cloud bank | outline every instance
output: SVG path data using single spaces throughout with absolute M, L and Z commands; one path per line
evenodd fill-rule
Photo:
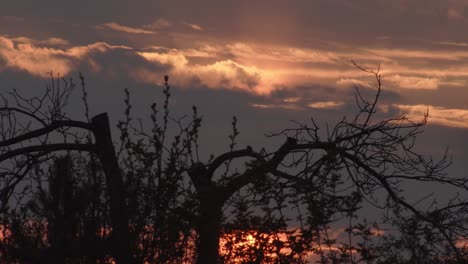
M 178 47 L 159 46 L 117 45 L 107 42 L 96 42 L 85 45 L 75 45 L 70 41 L 60 37 L 49 37 L 41 40 L 25 37 L 12 37 L 0 34 L 0 70 L 22 71 L 37 77 L 48 77 L 50 72 L 60 73 L 63 77 L 73 71 L 81 71 L 85 70 L 98 74 L 105 74 L 103 78 L 127 78 L 136 82 L 151 84 L 160 84 L 164 75 L 170 75 L 172 84 L 179 87 L 192 88 L 200 87 L 218 90 L 228 90 L 239 91 L 267 98 L 267 101 L 250 103 L 253 108 L 298 110 L 311 109 L 340 109 L 353 102 L 354 87 L 372 92 L 375 87 L 375 80 L 369 74 L 354 68 L 348 58 L 358 58 L 361 66 L 372 70 L 382 61 L 381 71 L 385 90 L 410 98 L 412 91 L 430 91 L 441 94 L 446 89 L 462 89 L 468 79 L 468 63 L 464 63 L 463 58 L 468 57 L 468 51 L 443 47 L 448 45 L 437 44 L 439 50 L 431 52 L 426 50 L 378 49 L 364 47 L 357 49 L 345 46 L 329 48 L 319 47 L 312 48 L 282 46 L 262 43 L 205 41 Z M 447 126 L 468 127 L 464 109 L 452 109 L 441 99 L 441 106 L 430 106 L 430 123 Z M 153 35 L 154 31 L 173 26 L 171 21 L 157 18 L 152 24 L 147 24 L 140 27 L 131 27 L 112 22 L 100 25 L 99 32 L 104 28 L 130 35 Z M 407 113 L 411 118 L 421 116 L 425 103 L 421 102 L 408 104 L 393 103 L 394 108 Z M 284 95 L 287 97 L 273 100 L 281 91 L 293 91 L 297 94 Z M 437 67 L 458 60 L 457 67 Z M 173 38 L 193 38 L 193 35 L 180 35 Z M 439 63 L 435 65 L 428 63 L 435 61 Z

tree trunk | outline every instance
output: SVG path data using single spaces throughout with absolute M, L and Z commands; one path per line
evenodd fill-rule
M 211 200 L 207 199 L 200 199 L 200 216 L 198 226 L 198 233 L 199 237 L 198 244 L 198 251 L 197 264 L 219 264 L 219 250 L 220 234 L 222 215 L 222 204 L 219 204 L 219 200 L 217 200 L 217 197 L 211 197 Z
M 102 165 L 104 170 L 110 203 L 110 213 L 112 229 L 112 236 L 111 241 L 112 249 L 112 254 L 118 264 L 128 264 L 132 263 L 131 247 L 129 229 L 129 219 L 127 207 L 125 201 L 125 194 L 123 186 L 123 180 L 122 173 L 119 167 L 114 147 L 112 140 L 108 117 L 106 113 L 102 113 L 92 118 L 92 130 L 94 134 L 98 151 L 98 156 Z

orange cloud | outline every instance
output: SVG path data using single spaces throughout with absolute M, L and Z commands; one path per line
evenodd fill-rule
M 257 84 L 255 89 L 246 89 L 261 94 L 268 94 L 279 87 L 289 87 L 311 85 L 319 85 L 349 88 L 355 85 L 363 87 L 369 87 L 373 86 L 373 81 L 368 74 L 353 68 L 348 58 L 357 58 L 363 60 L 362 66 L 369 69 L 374 69 L 380 61 L 386 61 L 381 70 L 384 78 L 383 85 L 402 89 L 437 90 L 441 86 L 449 86 L 462 87 L 465 83 L 464 79 L 468 76 L 468 66 L 447 67 L 439 68 L 431 64 L 426 64 L 422 67 L 409 66 L 397 61 L 400 56 L 421 59 L 434 58 L 451 60 L 452 56 L 463 58 L 468 58 L 468 52 L 441 51 L 413 50 L 368 49 L 352 50 L 342 46 L 333 52 L 319 49 L 310 49 L 238 42 L 224 45 L 205 44 L 198 48 L 193 48 L 178 50 L 173 49 L 168 52 L 158 47 L 155 57 L 168 56 L 176 57 L 172 59 L 165 59 L 164 63 L 173 60 L 181 63 L 175 63 L 173 72 L 197 75 L 196 70 L 218 74 L 213 68 L 216 63 L 225 65 L 230 63 L 257 76 Z M 224 73 L 224 77 L 234 76 L 227 69 Z M 211 59 L 200 62 L 200 59 Z M 210 80 L 209 84 L 217 84 Z M 209 78 L 216 79 L 211 74 Z M 224 84 L 234 83 L 229 81 Z M 220 87 L 228 87 L 224 85 Z
M 302 108 L 296 105 L 292 104 L 250 104 L 251 107 L 262 109 L 279 109 L 296 110 L 302 110 Z
M 138 50 L 123 46 L 114 46 L 101 42 L 83 46 L 70 47 L 70 42 L 60 38 L 51 38 L 41 41 L 22 37 L 18 38 L 2 37 L 0 41 L 0 55 L 6 63 L 2 66 L 24 70 L 36 76 L 43 76 L 52 71 L 66 74 L 84 60 L 96 71 L 100 69 L 100 63 L 93 59 L 92 53 L 104 53 L 116 48 L 129 50 L 127 55 L 160 65 L 168 66 L 168 73 L 154 72 L 154 68 L 143 66 L 133 67 L 129 75 L 138 80 L 150 83 L 159 83 L 162 74 L 172 75 L 179 86 L 201 85 L 211 88 L 238 89 L 257 94 L 267 95 L 274 91 L 290 87 L 319 85 L 325 87 L 351 88 L 355 85 L 363 87 L 372 87 L 373 81 L 369 74 L 358 70 L 352 67 L 349 58 L 363 59 L 362 66 L 371 69 L 375 68 L 379 61 L 385 61 L 381 71 L 383 75 L 383 85 L 403 89 L 416 89 L 435 90 L 442 86 L 463 87 L 468 76 L 468 65 L 460 65 L 456 67 L 437 67 L 431 64 L 412 66 L 397 61 L 400 55 L 422 60 L 433 57 L 442 59 L 451 57 L 453 52 L 459 56 L 468 58 L 468 51 L 442 51 L 430 52 L 422 50 L 413 50 L 408 53 L 403 49 L 352 49 L 344 45 L 335 45 L 336 51 L 328 51 L 324 48 L 313 49 L 241 42 L 229 43 L 209 42 L 197 43 L 198 47 L 190 47 L 183 49 L 172 49 L 159 46 Z M 112 22 L 101 25 L 101 27 L 136 34 L 154 33 L 151 29 L 170 27 L 170 22 L 161 18 L 142 28 L 134 28 L 120 25 Z
M 284 97 L 283 102 L 288 103 L 295 103 L 301 101 L 301 97 L 288 97 L 290 98 L 285 98 Z
M 394 104 L 393 106 L 401 111 L 401 113 L 411 120 L 417 121 L 422 119 L 427 111 L 429 113 L 428 120 L 429 124 L 439 125 L 453 127 L 468 128 L 468 110 L 462 109 L 452 109 L 427 105 L 404 105 Z
M 398 59 L 404 58 L 411 59 L 425 59 L 423 60 L 431 59 L 452 61 L 457 60 L 463 60 L 468 58 L 468 51 L 441 50 L 430 50 L 400 49 L 367 49 L 366 51 L 382 57 Z
M 145 28 L 151 30 L 159 30 L 168 28 L 172 25 L 171 24 L 168 20 L 161 18 L 158 19 L 151 23 L 143 26 Z
M 389 82 L 395 86 L 405 89 L 411 89 L 430 90 L 434 90 L 438 89 L 439 85 L 440 82 L 438 78 L 429 78 L 419 77 L 403 76 L 402 76 L 398 74 L 396 75 L 384 76 L 384 81 Z
M 0 57 L 6 62 L 6 66 L 23 70 L 37 76 L 47 76 L 50 71 L 60 72 L 62 74 L 66 74 L 71 70 L 72 64 L 69 59 L 67 59 L 64 51 L 56 49 L 37 47 L 31 44 L 25 43 L 15 43 L 13 40 L 0 36 Z
M 462 47 L 468 47 L 468 43 L 462 42 L 442 41 L 444 42 L 434 42 L 435 44 L 451 46 Z
M 101 29 L 109 29 L 126 33 L 137 34 L 152 34 L 156 33 L 154 31 L 141 28 L 127 26 L 118 24 L 118 23 L 113 22 L 109 22 L 97 26 L 96 28 Z
M 66 75 L 75 68 L 78 63 L 89 58 L 91 53 L 102 53 L 112 49 L 130 49 L 129 47 L 123 46 L 113 46 L 103 42 L 99 42 L 85 46 L 78 46 L 66 49 L 43 47 L 36 45 L 43 43 L 54 43 L 64 45 L 66 40 L 56 38 L 48 39 L 44 41 L 36 41 L 26 38 L 21 38 L 11 39 L 0 35 L 0 56 L 5 62 L 6 67 L 22 70 L 39 77 L 48 77 L 51 71 Z M 93 64 L 94 61 L 89 62 Z
M 339 55 L 333 52 L 311 49 L 295 48 L 276 46 L 256 45 L 239 42 L 233 44 L 229 44 L 224 47 L 219 47 L 220 50 L 226 50 L 237 58 L 244 60 L 252 60 L 252 59 L 270 62 L 275 61 L 285 63 L 335 63 L 339 59 Z
M 204 30 L 203 27 L 199 26 L 201 25 L 189 23 L 183 23 L 192 29 L 198 31 L 202 31 Z
M 234 43 L 236 44 L 223 46 L 205 45 L 197 49 L 192 48 L 184 50 L 170 49 L 155 47 L 150 51 L 138 52 L 136 53 L 148 61 L 169 66 L 171 70 L 167 73 L 175 77 L 179 85 L 186 86 L 196 82 L 211 88 L 242 89 L 257 94 L 269 94 L 280 87 L 293 87 L 299 85 L 307 85 L 320 84 L 333 85 L 336 78 L 357 78 L 366 74 L 350 67 L 346 70 L 332 69 L 322 69 L 318 67 L 306 67 L 302 63 L 313 62 L 332 62 L 334 57 L 330 54 L 320 55 L 320 52 L 300 49 L 278 48 L 265 48 L 262 53 L 259 46 L 250 45 L 242 43 Z M 156 79 L 161 79 L 142 69 L 135 69 L 132 74 L 140 80 L 151 82 Z M 209 61 L 198 62 L 197 58 L 209 58 Z
M 49 45 L 70 45 L 70 42 L 64 39 L 55 37 L 52 37 L 42 42 Z
M 187 58 L 183 53 L 176 50 L 172 50 L 168 53 L 152 52 L 138 52 L 138 54 L 147 60 L 156 63 L 170 66 L 171 70 L 170 75 L 175 76 L 176 83 L 182 86 L 186 86 L 195 82 L 213 88 L 219 88 L 238 89 L 250 91 L 258 93 L 267 93 L 271 91 L 272 87 L 263 87 L 257 86 L 265 72 L 257 68 L 242 65 L 231 60 L 222 60 L 209 64 L 191 64 Z M 153 74 L 149 72 L 144 72 L 140 68 L 133 73 L 146 81 L 156 80 L 156 77 L 148 76 Z M 160 75 L 157 79 L 160 80 Z
M 175 77 L 177 84 L 183 86 L 188 86 L 195 82 L 208 87 L 213 88 L 238 89 L 248 91 L 257 94 L 269 94 L 280 86 L 288 85 L 293 86 L 297 84 L 304 84 L 305 79 L 313 80 L 313 75 L 318 73 L 305 72 L 301 72 L 297 70 L 287 70 L 263 69 L 256 66 L 252 66 L 229 59 L 221 59 L 211 63 L 203 64 L 196 64 L 191 62 L 183 52 L 177 51 L 170 51 L 169 53 L 149 52 L 139 52 L 138 54 L 147 60 L 160 64 L 171 66 L 171 70 L 169 74 Z M 149 81 L 156 79 L 156 77 L 147 76 L 146 74 L 142 74 L 142 69 L 137 69 L 134 73 L 144 80 Z
M 70 45 L 70 41 L 57 37 L 50 37 L 44 40 L 35 40 L 30 38 L 24 37 L 15 37 L 13 38 L 3 37 L 15 43 L 27 44 L 34 45 L 39 46 L 37 45 L 44 46 L 65 46 Z
M 322 102 L 317 102 L 308 104 L 308 105 L 310 108 L 323 109 L 335 109 L 339 108 L 345 104 L 343 102 L 331 101 L 324 101 Z
M 368 81 L 350 78 L 342 78 L 338 80 L 337 79 L 336 84 L 339 87 L 349 88 L 347 87 L 369 87 L 371 86 Z
M 184 54 L 180 52 L 177 52 L 177 50 L 173 50 L 168 53 L 148 52 L 138 52 L 136 53 L 149 61 L 156 62 L 162 64 L 169 64 L 176 68 L 181 68 L 185 67 L 188 63 L 188 61 Z

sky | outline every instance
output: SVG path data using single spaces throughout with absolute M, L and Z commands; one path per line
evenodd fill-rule
M 90 96 L 92 114 L 108 110 L 115 121 L 123 114 L 123 88 L 130 88 L 136 115 L 149 114 L 147 110 L 152 101 L 161 101 L 161 86 L 164 74 L 170 75 L 175 113 L 189 112 L 193 104 L 197 105 L 204 119 L 202 127 L 202 144 L 208 152 L 227 150 L 231 116 L 235 115 L 239 118 L 240 144 L 267 145 L 273 146 L 279 142 L 264 137 L 265 133 L 292 126 L 291 120 L 306 122 L 312 117 L 322 124 L 330 124 L 344 116 L 353 116 L 357 110 L 354 99 L 355 86 L 371 95 L 375 90 L 375 78 L 353 66 L 352 60 L 364 68 L 375 70 L 380 65 L 383 86 L 379 106 L 380 113 L 393 116 L 403 114 L 418 122 L 429 109 L 428 125 L 417 146 L 423 153 L 440 156 L 448 145 L 454 164 L 449 173 L 466 177 L 468 164 L 468 0 L 462 0 L 249 0 L 210 0 L 188 1 L 140 0 L 136 1 L 102 0 L 65 1 L 61 0 L 0 0 L 0 93 L 15 88 L 32 94 L 44 88 L 51 72 L 76 79 L 79 71 L 83 73 Z

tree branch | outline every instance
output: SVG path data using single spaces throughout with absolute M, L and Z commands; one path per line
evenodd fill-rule
M 0 147 L 3 147 L 15 144 L 28 139 L 36 138 L 49 133 L 59 128 L 64 127 L 73 127 L 91 130 L 91 124 L 79 121 L 67 120 L 61 120 L 59 121 L 54 121 L 50 124 L 42 128 L 34 130 L 13 138 L 6 140 L 0 142 Z
M 259 154 L 254 152 L 251 147 L 247 147 L 247 148 L 240 150 L 232 151 L 222 154 L 214 159 L 209 165 L 206 173 L 210 179 L 213 175 L 216 169 L 220 166 L 225 162 L 229 160 L 231 160 L 235 158 L 248 157 L 256 158 L 258 160 L 263 160 L 263 157 Z
M 408 209 L 415 215 L 422 220 L 433 225 L 433 226 L 437 228 L 446 239 L 455 253 L 459 256 L 459 250 L 450 238 L 443 227 L 426 216 L 408 203 L 401 199 L 394 191 L 390 185 L 386 180 L 384 176 L 381 175 L 369 166 L 359 159 L 352 155 L 342 151 L 341 155 L 350 160 L 358 166 L 362 168 L 379 181 L 392 199 L 392 200 Z
M 73 150 L 79 151 L 98 152 L 96 146 L 92 144 L 64 143 L 59 143 L 55 144 L 38 145 L 25 147 L 12 150 L 0 155 L 0 162 L 2 162 L 13 157 L 30 153 L 37 152 L 41 152 L 48 153 L 56 151 Z

